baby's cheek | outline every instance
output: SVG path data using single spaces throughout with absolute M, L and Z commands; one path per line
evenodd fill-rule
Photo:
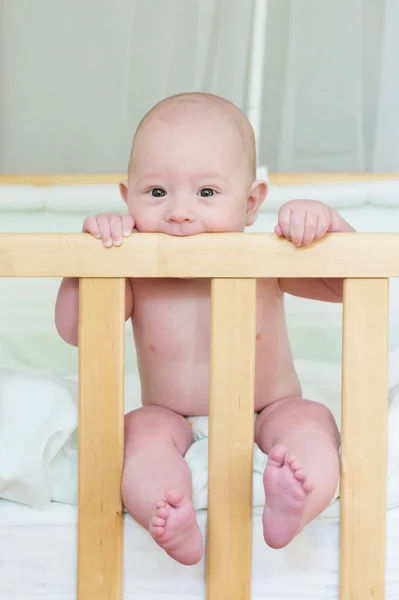
M 135 227 L 139 232 L 148 233 L 152 232 L 157 231 L 158 227 L 158 222 L 155 215 L 149 211 L 136 209 L 129 213 L 133 216 L 135 223 Z
M 246 212 L 240 209 L 236 209 L 232 208 L 231 210 L 225 208 L 215 211 L 207 220 L 207 230 L 211 232 L 239 232 L 244 230 L 246 221 Z
M 136 224 L 136 228 L 139 233 L 155 233 L 160 229 L 155 226 L 145 221 L 137 221 Z
M 243 232 L 245 228 L 245 223 L 239 222 L 234 221 L 226 219 L 227 220 L 222 220 L 216 223 L 212 223 L 205 227 L 207 232 L 214 233 L 236 233 Z

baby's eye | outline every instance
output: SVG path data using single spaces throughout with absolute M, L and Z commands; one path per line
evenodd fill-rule
M 153 197 L 163 197 L 166 195 L 166 191 L 161 188 L 153 188 L 150 192 Z
M 212 197 L 214 194 L 215 193 L 213 189 L 209 188 L 202 188 L 200 191 L 200 196 L 205 197 Z

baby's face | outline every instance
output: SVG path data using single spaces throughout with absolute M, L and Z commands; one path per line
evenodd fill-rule
M 244 147 L 237 128 L 217 118 L 209 120 L 195 120 L 183 126 L 156 120 L 144 125 L 137 135 L 134 148 L 133 163 L 128 182 L 127 201 L 129 211 L 135 219 L 136 227 L 139 232 L 159 232 L 177 236 L 192 235 L 207 232 L 240 232 L 255 220 L 248 213 L 250 191 L 253 183 L 248 160 L 244 154 Z

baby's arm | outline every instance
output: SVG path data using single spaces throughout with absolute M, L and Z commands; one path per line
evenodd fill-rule
M 310 245 L 313 241 L 320 240 L 326 233 L 337 232 L 355 232 L 354 228 L 348 223 L 334 210 L 321 202 L 309 200 L 293 200 L 283 205 L 279 211 L 278 224 L 275 228 L 275 233 L 281 237 L 286 237 L 297 247 Z M 339 278 L 325 278 L 321 279 L 309 278 L 281 278 L 279 282 L 281 290 L 296 296 L 330 302 L 342 302 L 343 290 L 343 280 Z
M 56 328 L 60 336 L 68 343 L 75 346 L 78 346 L 79 301 L 79 280 L 76 278 L 64 278 L 61 283 L 57 297 L 55 309 L 55 322 Z M 98 215 L 94 217 L 87 217 L 84 222 L 83 231 L 92 234 L 93 236 L 102 240 L 104 246 L 108 247 L 121 245 L 123 241 L 123 237 L 130 235 L 134 227 L 134 223 L 133 218 L 129 215 L 119 215 L 110 214 L 106 215 Z M 126 278 L 126 291 L 125 318 L 126 320 L 132 316 L 133 310 L 133 294 L 130 280 Z

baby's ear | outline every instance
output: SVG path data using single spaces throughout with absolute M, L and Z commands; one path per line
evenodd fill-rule
M 125 203 L 127 204 L 128 192 L 128 180 L 122 180 L 119 184 L 119 188 L 120 194 Z
M 263 180 L 255 180 L 250 189 L 248 197 L 247 204 L 246 226 L 250 226 L 254 223 L 256 219 L 262 203 L 266 197 L 268 192 L 268 187 L 267 183 Z

